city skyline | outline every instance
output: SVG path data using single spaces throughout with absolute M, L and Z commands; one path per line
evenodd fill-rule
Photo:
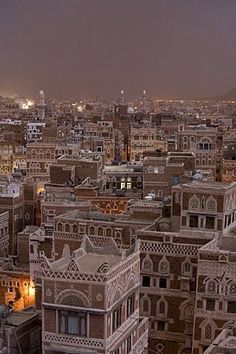
M 83 97 L 88 96 L 110 98 L 117 97 L 123 88 L 128 100 L 140 94 L 146 88 L 150 97 L 171 98 L 196 98 L 218 96 L 236 86 L 236 76 L 233 71 L 236 55 L 234 40 L 236 29 L 234 18 L 236 3 L 232 1 L 201 1 L 195 2 L 181 1 L 126 1 L 112 2 L 104 0 L 99 2 L 99 6 L 93 1 L 71 1 L 65 5 L 64 0 L 34 2 L 26 0 L 20 1 L 13 0 L 9 2 L 3 1 L 0 6 L 0 49 L 1 53 L 0 64 L 0 94 L 4 95 L 16 93 L 27 96 L 34 96 L 42 86 L 49 96 L 65 97 L 74 96 Z

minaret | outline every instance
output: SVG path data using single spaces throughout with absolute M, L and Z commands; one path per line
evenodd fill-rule
M 123 105 L 125 104 L 124 99 L 124 91 L 123 88 L 120 92 L 120 104 Z
M 38 119 L 40 120 L 44 120 L 45 118 L 45 109 L 46 105 L 45 100 L 45 96 L 43 90 L 40 90 L 39 93 L 37 108 L 38 114 Z
M 146 112 L 147 104 L 147 93 L 145 89 L 143 91 L 143 111 Z

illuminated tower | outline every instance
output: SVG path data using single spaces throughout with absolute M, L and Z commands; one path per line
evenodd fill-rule
M 40 120 L 44 120 L 45 118 L 45 106 L 46 108 L 45 100 L 45 96 L 43 90 L 40 90 L 39 93 L 37 108 L 38 118 Z
M 124 102 L 124 90 L 122 89 L 120 93 L 120 104 L 122 105 L 126 104 Z

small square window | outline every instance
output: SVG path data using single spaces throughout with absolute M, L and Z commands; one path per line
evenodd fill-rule
M 214 229 L 215 225 L 215 218 L 213 217 L 207 216 L 206 219 L 205 227 L 208 229 Z
M 215 309 L 215 300 L 211 299 L 207 299 L 206 302 L 206 310 L 209 311 L 214 311 Z
M 157 326 L 157 330 L 160 331 L 165 331 L 165 322 L 163 321 L 158 321 Z
M 192 227 L 197 228 L 198 226 L 198 216 L 196 215 L 191 215 L 189 221 L 189 226 Z
M 159 281 L 159 288 L 167 288 L 167 279 L 165 278 L 160 278 Z
M 228 303 L 227 310 L 228 313 L 236 313 L 236 302 L 229 301 Z
M 148 276 L 143 276 L 142 279 L 142 286 L 145 287 L 150 287 L 150 277 Z

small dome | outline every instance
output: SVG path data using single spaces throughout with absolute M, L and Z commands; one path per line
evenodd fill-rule
M 127 113 L 130 114 L 134 114 L 135 112 L 135 111 L 133 107 L 129 106 L 127 109 Z
M 44 95 L 44 91 L 42 90 L 40 90 L 39 93 L 39 95 Z

